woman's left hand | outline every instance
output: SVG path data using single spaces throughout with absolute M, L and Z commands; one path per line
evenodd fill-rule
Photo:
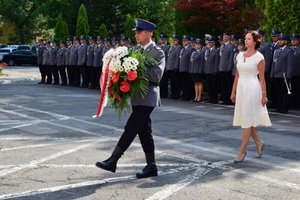
M 263 107 L 267 104 L 268 100 L 266 96 L 263 95 L 261 101 L 261 103 Z

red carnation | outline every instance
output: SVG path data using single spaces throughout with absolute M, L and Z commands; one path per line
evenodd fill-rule
M 132 81 L 134 81 L 137 77 L 138 75 L 136 71 L 129 71 L 127 74 L 127 80 Z
M 119 80 L 120 74 L 119 72 L 112 72 L 112 76 L 111 79 L 113 82 L 114 83 L 115 83 Z
M 126 81 L 122 81 L 120 84 L 120 89 L 121 91 L 126 93 L 127 92 L 130 90 L 130 86 Z

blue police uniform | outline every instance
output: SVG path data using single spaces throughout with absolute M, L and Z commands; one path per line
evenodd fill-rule
M 168 96 L 168 75 L 166 70 L 165 68 L 163 75 L 163 76 L 160 82 L 160 94 L 161 98 L 167 98 Z M 165 55 L 165 62 L 167 62 L 167 59 L 168 55 L 167 57 L 170 47 L 170 46 L 166 40 L 166 35 L 162 34 L 160 37 L 160 39 L 164 41 L 164 43 L 160 45 L 160 47 L 163 51 Z
M 288 81 L 292 79 L 293 70 L 292 59 L 293 55 L 293 51 L 290 47 L 286 46 L 278 48 L 274 52 L 273 59 L 273 63 L 270 76 L 274 84 L 274 86 L 275 90 L 271 90 L 274 95 L 272 101 L 275 101 L 276 105 L 275 105 L 278 112 L 284 113 L 288 112 L 289 106 L 289 100 L 287 88 L 284 79 L 284 73 Z M 280 40 L 288 40 L 288 36 L 284 34 L 280 34 L 279 39 Z
M 299 109 L 300 107 L 300 53 L 299 42 L 298 45 L 292 46 L 291 47 L 292 51 L 293 50 L 292 62 L 293 68 L 292 80 L 291 84 L 292 88 L 292 106 L 295 108 Z M 291 40 L 300 40 L 300 35 L 296 33 L 293 33 L 291 36 Z
M 145 168 L 140 172 L 136 174 L 136 178 L 144 178 L 153 176 L 157 176 L 157 168 L 155 162 L 154 147 L 154 143 L 152 135 L 151 120 L 150 115 L 153 111 L 154 107 L 159 106 L 160 102 L 159 85 L 165 66 L 165 57 L 164 53 L 155 43 L 150 40 L 150 43 L 146 44 L 142 47 L 143 53 L 146 57 L 149 56 L 153 57 L 157 62 L 154 64 L 146 64 L 146 74 L 149 81 L 149 87 L 147 93 L 143 96 L 138 97 L 135 99 L 131 99 L 132 108 L 132 112 L 126 124 L 124 132 L 118 142 L 110 158 L 104 161 L 95 163 L 97 167 L 110 171 L 115 172 L 117 163 L 118 160 L 121 156 L 127 149 L 138 134 L 142 145 L 143 150 L 145 154 L 147 164 Z M 142 31 L 147 31 L 152 32 L 156 26 L 152 23 L 142 19 L 136 19 L 136 26 L 134 30 L 137 32 Z

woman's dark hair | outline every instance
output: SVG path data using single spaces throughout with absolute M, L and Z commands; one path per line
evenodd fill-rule
M 259 33 L 256 31 L 251 31 L 247 32 L 250 33 L 252 35 L 254 43 L 255 42 L 256 43 L 255 47 L 256 51 L 261 45 L 261 41 Z

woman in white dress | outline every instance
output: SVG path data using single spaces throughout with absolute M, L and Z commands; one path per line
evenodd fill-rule
M 266 87 L 264 74 L 265 70 L 265 64 L 264 57 L 261 53 L 257 51 L 261 44 L 258 32 L 254 31 L 246 33 L 245 40 L 245 46 L 247 47 L 247 51 L 239 53 L 237 56 L 237 69 L 231 95 L 231 99 L 235 104 L 233 124 L 235 126 L 241 126 L 242 130 L 242 143 L 240 147 L 240 150 L 234 163 L 239 163 L 243 161 L 247 153 L 247 146 L 251 136 L 255 143 L 259 158 L 261 158 L 264 145 L 260 138 L 256 128 L 258 125 L 271 126 L 270 120 L 266 106 L 268 100 L 266 94 Z

